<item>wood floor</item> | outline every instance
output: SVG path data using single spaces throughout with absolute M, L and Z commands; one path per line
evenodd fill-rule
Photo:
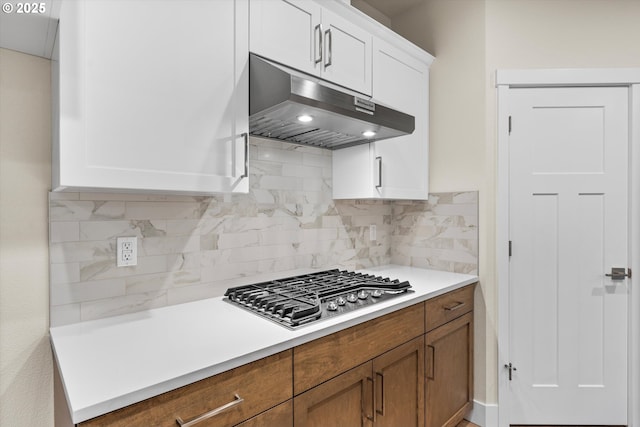
M 465 420 L 464 419 L 461 423 L 456 426 L 457 427 L 478 427 L 477 425 Z M 563 427 L 561 426 L 530 426 L 532 425 L 524 426 L 517 426 L 513 425 L 509 427 Z M 570 426 L 573 427 L 608 427 L 606 426 Z M 614 426 L 609 426 L 612 427 L 616 427 Z M 619 426 L 617 427 L 621 427 L 623 426 Z

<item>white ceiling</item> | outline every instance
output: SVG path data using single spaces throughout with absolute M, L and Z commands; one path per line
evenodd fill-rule
M 0 47 L 18 51 L 47 58 L 51 58 L 57 25 L 57 14 L 59 10 L 59 3 L 52 0 L 41 0 L 37 3 L 25 2 L 19 4 L 38 5 L 42 4 L 42 13 L 19 13 L 18 6 L 19 2 L 2 2 L 3 10 L 0 14 Z

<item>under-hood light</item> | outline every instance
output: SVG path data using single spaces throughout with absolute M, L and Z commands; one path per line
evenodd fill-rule
M 296 117 L 298 121 L 306 123 L 307 122 L 311 122 L 313 119 L 313 117 L 309 115 L 301 115 Z
M 376 135 L 376 133 L 377 132 L 368 130 L 368 131 L 361 132 L 363 136 L 368 138 L 372 137 Z

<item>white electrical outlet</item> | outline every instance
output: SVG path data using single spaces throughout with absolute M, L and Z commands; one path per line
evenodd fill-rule
M 370 230 L 370 241 L 376 241 L 377 237 L 376 229 L 376 225 L 375 224 L 371 224 L 370 227 L 369 232 Z
M 118 267 L 131 266 L 137 265 L 137 237 L 118 237 L 116 240 L 116 258 Z

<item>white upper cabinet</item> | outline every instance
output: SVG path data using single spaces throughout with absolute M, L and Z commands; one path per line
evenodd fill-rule
M 371 95 L 372 85 L 371 71 L 372 45 L 372 37 L 370 33 L 334 12 L 313 1 L 307 0 L 250 0 L 250 51 L 271 60 L 327 80 L 333 83 L 367 95 Z
M 373 94 L 376 101 L 393 107 L 415 117 L 415 129 L 412 134 L 371 143 L 375 162 L 374 168 L 382 169 L 382 177 L 377 173 L 377 192 L 383 199 L 428 199 L 429 161 L 429 66 L 404 52 L 381 40 L 376 39 L 374 45 L 374 73 L 376 77 L 373 88 Z
M 415 129 L 412 134 L 339 150 L 333 151 L 333 196 L 337 199 L 365 198 L 401 199 L 424 200 L 428 199 L 429 159 L 429 67 L 433 58 L 424 52 L 420 55 L 412 55 L 383 40 L 375 38 L 373 58 L 373 98 L 376 102 L 390 106 L 415 117 Z
M 90 1 L 64 1 L 61 5 L 59 31 L 53 62 L 54 95 L 54 190 L 101 189 L 201 194 L 248 191 L 248 6 L 247 0 L 217 1 L 163 1 L 131 0 L 125 1 L 94 0 Z
M 323 37 L 324 51 L 321 66 L 321 74 L 322 78 L 370 96 L 372 85 L 372 37 L 370 33 L 327 9 L 323 9 L 322 14 Z

